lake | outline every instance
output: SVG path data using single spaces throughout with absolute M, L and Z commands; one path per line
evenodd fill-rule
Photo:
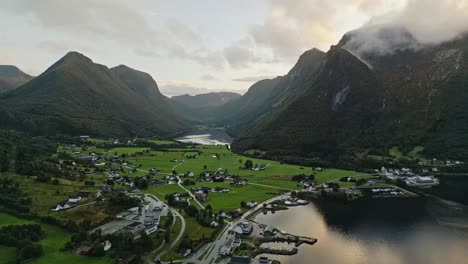
M 198 131 L 193 131 L 186 134 L 180 137 L 175 138 L 174 140 L 182 142 L 191 143 L 203 144 L 208 145 L 217 145 L 221 144 L 224 145 L 229 145 L 233 142 L 233 138 L 223 131 L 213 130 L 196 130 Z
M 281 230 L 294 234 L 315 237 L 319 241 L 314 245 L 300 245 L 298 254 L 291 256 L 269 256 L 270 258 L 277 259 L 283 263 L 358 264 L 376 263 L 391 264 L 421 263 L 428 264 L 449 264 L 468 263 L 468 238 L 467 233 L 441 225 L 429 215 L 425 208 L 427 208 L 427 201 L 421 199 L 411 200 L 402 199 L 390 201 L 366 201 L 352 205 L 346 205 L 327 202 L 315 202 L 307 206 L 293 207 L 285 211 L 257 215 L 255 221 L 271 225 Z M 288 248 L 283 244 L 274 244 L 273 247 Z

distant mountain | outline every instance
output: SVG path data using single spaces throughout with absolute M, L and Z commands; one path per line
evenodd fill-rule
M 317 69 L 311 71 L 303 70 L 304 77 L 294 85 L 300 89 L 300 96 L 292 97 L 286 106 L 277 111 L 269 112 L 255 122 L 255 126 L 250 126 L 240 131 L 233 145 L 233 150 L 240 151 L 255 149 L 265 151 L 268 155 L 280 158 L 292 156 L 313 160 L 317 158 L 336 161 L 346 157 L 351 159 L 364 153 L 385 154 L 393 146 L 398 146 L 406 152 L 417 146 L 423 146 L 425 155 L 430 156 L 466 159 L 468 155 L 468 88 L 468 36 L 438 45 L 425 46 L 417 42 L 406 30 L 399 28 L 391 29 L 385 28 L 371 36 L 365 32 L 355 31 L 345 35 L 338 45 L 330 49 Z M 374 43 L 388 43 L 386 51 Z M 387 42 L 398 37 L 399 41 Z
M 86 134 L 104 136 L 124 136 L 167 135 L 188 129 L 188 123 L 182 118 L 173 112 L 166 100 L 160 93 L 156 83 L 148 74 L 123 66 L 119 66 L 111 69 L 95 63 L 80 53 L 70 52 L 40 75 L 24 85 L 0 96 L 0 127 L 16 128 L 37 134 L 55 134 L 62 133 L 75 135 L 80 134 Z
M 0 93 L 12 90 L 26 83 L 32 79 L 33 79 L 33 77 L 23 72 L 18 68 L 16 66 L 8 65 L 0 65 Z
M 171 99 L 175 101 L 185 105 L 192 108 L 214 107 L 223 105 L 231 101 L 240 97 L 241 95 L 236 93 L 228 92 L 213 92 L 211 93 L 201 94 L 192 96 L 187 94 L 178 96 L 171 97 Z

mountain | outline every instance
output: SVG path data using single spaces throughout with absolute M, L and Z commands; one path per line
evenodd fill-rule
M 74 135 L 85 134 L 104 136 L 135 136 L 166 135 L 189 129 L 189 125 L 185 120 L 173 112 L 165 98 L 160 93 L 156 83 L 148 74 L 124 66 L 120 66 L 110 69 L 105 66 L 95 63 L 90 59 L 77 52 L 70 52 L 40 75 L 24 85 L 0 96 L 0 127 L 15 128 L 28 131 L 35 134 L 57 134 L 62 133 Z
M 191 108 L 195 108 L 214 107 L 223 105 L 227 103 L 232 100 L 239 98 L 241 95 L 236 93 L 228 92 L 213 92 L 211 93 L 201 94 L 193 96 L 188 94 L 177 96 L 170 97 L 175 101 L 185 105 Z
M 468 55 L 468 37 L 462 37 L 442 44 L 429 46 L 418 43 L 406 30 L 399 28 L 389 29 L 374 30 L 375 35 L 369 36 L 367 32 L 355 31 L 345 35 L 339 43 L 331 48 L 318 68 L 295 85 L 303 89 L 300 95 L 293 98 L 281 110 L 258 119 L 255 126 L 249 127 L 238 134 L 233 146 L 234 151 L 244 151 L 252 149 L 263 150 L 267 155 L 278 158 L 293 156 L 311 160 L 320 159 L 335 161 L 345 158 L 352 158 L 363 153 L 387 154 L 389 148 L 396 145 L 407 152 L 417 146 L 423 146 L 425 155 L 429 156 L 465 159 L 468 155 L 468 107 L 465 103 L 468 99 Z M 374 43 L 387 43 L 384 49 Z M 397 38 L 401 39 L 391 43 L 387 40 Z
M 233 135 L 240 136 L 243 132 L 248 131 L 260 126 L 287 107 L 292 102 L 297 98 L 301 97 L 306 90 L 307 83 L 313 79 L 324 59 L 326 53 L 314 48 L 302 54 L 294 66 L 286 75 L 277 77 L 273 79 L 260 81 L 254 84 L 245 95 L 238 100 L 224 106 L 222 111 L 224 119 L 221 121 L 227 124 L 228 131 Z
M 0 93 L 12 90 L 26 83 L 32 79 L 33 79 L 33 77 L 23 72 L 18 68 L 16 66 L 8 65 L 0 65 Z

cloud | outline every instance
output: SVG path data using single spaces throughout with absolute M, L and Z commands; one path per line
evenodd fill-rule
M 73 1 L 47 0 L 38 1 L 34 0 L 24 0 L 22 1 L 7 1 L 0 11 L 23 17 L 33 25 L 66 35 L 81 36 L 85 39 L 110 41 L 126 48 L 131 48 L 138 56 L 153 57 L 167 56 L 190 61 L 215 68 L 222 68 L 225 62 L 221 52 L 208 50 L 203 44 L 201 37 L 187 25 L 177 20 L 168 20 L 164 27 L 156 27 L 158 23 L 149 23 L 148 14 L 136 5 L 131 5 L 129 1 L 117 0 L 102 0 L 98 1 L 88 0 Z M 51 43 L 45 43 L 48 48 L 52 48 Z M 55 43 L 57 48 L 62 49 L 59 45 Z
M 235 43 L 225 48 L 224 49 L 224 56 L 231 67 L 236 69 L 240 68 L 244 68 L 246 67 L 251 63 L 259 62 L 260 60 L 255 54 L 252 49 L 243 46 L 242 47 L 240 43 Z
M 202 39 L 201 40 L 200 34 L 199 34 L 195 32 L 188 26 L 181 22 L 177 20 L 172 19 L 168 21 L 168 28 L 170 32 L 183 41 L 193 43 L 193 42 L 198 43 L 200 43 Z
M 381 15 L 373 17 L 361 28 L 351 33 L 351 37 L 344 47 L 359 56 L 366 55 L 366 53 L 381 54 L 391 54 L 398 50 L 412 49 L 415 50 L 423 47 L 426 45 L 432 45 L 451 40 L 463 34 L 468 32 L 468 0 L 407 0 L 403 6 Z
M 260 80 L 269 79 L 275 78 L 277 76 L 246 76 L 248 77 L 243 77 L 231 79 L 234 81 L 239 82 L 250 82 L 248 83 L 256 82 Z
M 216 79 L 216 77 L 210 74 L 203 74 L 200 78 L 203 80 L 207 81 L 211 81 Z
M 381 25 L 385 26 L 392 25 L 406 28 L 420 42 L 428 44 L 438 43 L 450 40 L 468 31 L 468 0 L 407 0 L 406 5 L 402 8 L 381 16 L 374 17 L 368 24 L 371 26 L 376 26 Z
M 331 1 L 311 0 L 297 0 L 292 5 L 290 1 L 282 0 L 272 0 L 267 2 L 269 3 L 269 14 L 263 24 L 253 25 L 248 32 L 258 46 L 271 49 L 274 57 L 280 60 L 295 60 L 299 55 L 302 52 L 313 47 L 322 47 L 331 43 L 335 40 L 335 20 L 337 12 L 336 10 L 340 5 L 345 6 L 346 2 L 340 1 L 331 3 Z

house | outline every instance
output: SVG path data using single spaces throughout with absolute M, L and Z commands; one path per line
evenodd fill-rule
M 191 253 L 191 249 L 183 248 L 179 251 L 179 254 L 184 257 L 186 257 Z
M 112 243 L 108 240 L 107 240 L 101 245 L 103 245 L 104 251 L 106 251 L 110 250 L 111 246 L 112 248 Z
M 66 210 L 74 207 L 77 205 L 74 203 L 72 203 L 67 200 L 68 201 L 63 201 L 59 203 L 53 208 L 50 210 L 57 212 L 57 211 Z
M 252 259 L 249 257 L 248 257 L 235 256 L 231 257 L 228 263 L 229 264 L 248 264 L 252 263 Z
M 197 193 L 195 196 L 197 200 L 203 202 L 208 200 L 209 198 L 207 194 L 205 193 Z
M 274 236 L 275 236 L 275 231 L 273 227 L 267 225 L 266 227 L 265 225 L 263 232 L 263 236 L 269 237 Z
M 191 172 L 188 172 L 186 173 L 186 177 L 191 177 L 192 178 L 196 175 L 194 173 L 190 171 Z
M 232 217 L 237 218 L 235 217 L 240 217 L 242 215 L 242 211 L 239 207 L 239 209 L 237 209 L 231 212 Z
M 139 222 L 134 222 L 127 226 L 127 233 L 130 239 L 136 240 L 141 237 L 141 233 L 145 230 L 145 227 L 143 223 Z
M 219 250 L 219 254 L 222 256 L 228 256 L 232 254 L 236 248 L 234 244 L 234 240 L 231 238 L 229 238 L 225 244 L 221 246 Z
M 158 225 L 156 224 L 149 224 L 151 225 L 147 225 L 145 228 L 145 232 L 148 236 L 149 235 L 157 231 L 158 227 Z
M 210 225 L 211 227 L 215 227 L 215 228 L 219 226 L 219 223 L 213 220 Z
M 81 137 L 80 135 L 80 140 L 83 141 L 87 141 L 90 137 L 87 135 L 82 135 Z
M 231 184 L 231 185 L 235 187 L 239 187 L 243 186 L 247 184 L 247 180 L 243 178 L 240 177 L 236 177 Z
M 247 202 L 246 205 L 247 207 L 252 208 L 256 207 L 258 204 L 257 202 L 251 201 L 252 202 Z
M 252 223 L 247 221 L 245 221 L 241 222 L 238 226 L 242 229 L 242 234 L 244 235 L 248 235 L 252 232 L 253 228 L 253 224 Z
M 87 256 L 91 255 L 92 248 L 88 246 L 83 246 L 85 247 L 81 247 L 78 249 L 78 253 L 81 255 Z
M 261 264 L 270 264 L 272 261 L 269 260 L 268 257 L 260 257 L 258 263 Z

